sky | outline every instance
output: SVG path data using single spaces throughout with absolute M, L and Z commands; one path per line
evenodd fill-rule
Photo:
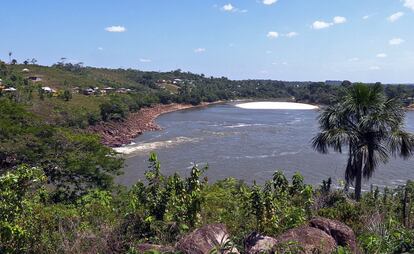
M 82 62 L 88 66 L 115 68 L 130 68 L 143 70 L 164 71 L 179 69 L 212 76 L 224 76 L 233 79 L 268 79 L 301 81 L 347 80 L 365 82 L 404 83 L 414 83 L 414 0 L 196 0 L 75 0 L 67 1 L 45 0 L 4 0 L 0 7 L 0 59 L 8 61 L 8 52 L 13 52 L 12 57 L 21 62 L 35 57 L 41 65 L 51 65 L 63 57 L 72 62 Z

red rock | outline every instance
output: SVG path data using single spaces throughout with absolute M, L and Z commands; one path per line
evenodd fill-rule
M 310 226 L 322 230 L 334 238 L 336 242 L 339 246 L 347 247 L 354 253 L 359 253 L 357 246 L 356 238 L 354 233 L 352 229 L 343 223 L 339 221 L 329 219 L 320 217 L 314 217 L 309 223 Z
M 103 144 L 113 147 L 115 147 L 131 143 L 134 138 L 146 131 L 153 131 L 162 129 L 154 122 L 159 115 L 170 112 L 195 107 L 191 105 L 181 104 L 170 104 L 166 105 L 156 105 L 152 107 L 142 109 L 137 112 L 129 114 L 128 118 L 123 121 L 111 122 L 102 122 L 94 126 L 90 126 L 88 129 L 89 132 L 98 134 L 101 138 Z M 207 105 L 206 103 L 199 106 Z
M 283 253 L 289 250 L 290 251 L 295 250 L 291 253 L 313 254 L 315 253 L 322 254 L 330 254 L 336 250 L 337 245 L 334 239 L 329 235 L 323 231 L 319 229 L 306 226 L 301 227 L 292 229 L 281 235 L 276 238 L 276 244 L 272 252 L 273 253 Z

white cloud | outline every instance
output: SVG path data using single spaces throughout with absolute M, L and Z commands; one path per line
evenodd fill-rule
M 311 27 L 316 30 L 325 29 L 338 24 L 343 24 L 347 22 L 347 19 L 344 17 L 340 16 L 336 16 L 332 19 L 334 20 L 331 22 L 320 21 L 320 20 L 314 22 Z
M 404 41 L 403 39 L 399 38 L 394 38 L 390 40 L 389 43 L 391 45 L 399 45 L 403 43 Z
M 386 58 L 387 56 L 388 55 L 384 53 L 380 53 L 375 56 L 378 58 Z
M 105 49 L 103 47 L 99 47 L 97 48 L 99 51 L 103 51 Z
M 368 14 L 362 17 L 363 20 L 367 20 L 371 18 L 376 15 L 378 14 L 374 13 L 372 14 Z
M 267 54 L 272 54 L 272 51 L 271 50 L 267 50 L 266 53 Z
M 229 4 L 225 4 L 222 8 L 221 6 L 221 10 L 227 12 L 231 12 L 246 13 L 249 11 L 245 9 L 241 10 L 237 8 L 230 3 L 227 3 Z
M 332 26 L 333 24 L 334 23 L 330 23 L 322 21 L 316 21 L 312 24 L 312 28 L 316 30 L 318 30 L 328 28 Z
M 206 51 L 206 49 L 204 48 L 198 48 L 194 49 L 194 52 L 197 53 L 202 53 Z
M 149 63 L 153 61 L 150 59 L 142 58 L 138 60 L 142 63 Z
M 404 6 L 413 10 L 414 12 L 414 0 L 403 0 L 404 2 Z
M 273 39 L 279 37 L 279 36 L 278 32 L 272 31 L 271 31 L 267 33 L 267 37 Z
M 285 36 L 289 38 L 295 37 L 299 35 L 297 32 L 290 32 L 284 35 Z
M 126 30 L 127 29 L 123 26 L 109 26 L 111 27 L 106 27 L 105 30 L 109 32 L 125 32 Z
M 274 4 L 279 0 L 263 0 L 262 3 L 266 5 L 270 5 Z
M 348 59 L 349 62 L 356 62 L 360 60 L 359 58 L 356 57 Z
M 235 7 L 233 5 L 229 3 L 229 4 L 224 5 L 222 8 L 222 10 L 229 12 L 231 12 L 235 11 Z
M 333 22 L 336 24 L 341 24 L 346 23 L 347 19 L 344 17 L 340 16 L 336 16 L 335 18 L 334 16 Z
M 372 66 L 368 69 L 373 70 L 380 70 L 381 68 L 377 66 Z
M 398 20 L 399 19 L 404 16 L 404 12 L 399 12 L 395 13 L 388 17 L 387 20 L 390 22 L 394 22 Z

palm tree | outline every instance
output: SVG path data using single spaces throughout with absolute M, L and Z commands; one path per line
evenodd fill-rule
M 321 113 L 319 117 L 320 131 L 312 140 L 312 144 L 315 150 L 322 153 L 327 153 L 330 147 L 337 152 L 342 153 L 343 147 L 347 147 L 348 155 L 348 159 L 345 172 L 345 179 L 347 183 L 355 184 L 355 197 L 358 201 L 361 196 L 361 190 L 362 178 L 369 179 L 380 163 L 387 163 L 390 155 L 399 156 L 405 159 L 411 156 L 414 150 L 414 136 L 404 130 L 405 111 L 400 103 L 393 99 L 387 99 L 384 94 L 382 86 L 378 84 L 374 85 L 355 84 L 347 88 L 344 95 L 336 105 L 330 106 Z

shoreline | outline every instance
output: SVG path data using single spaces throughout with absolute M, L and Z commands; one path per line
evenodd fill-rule
M 179 104 L 175 103 L 163 105 L 164 104 L 157 104 L 150 107 L 143 108 L 136 112 L 130 113 L 124 121 L 120 122 L 116 122 L 112 121 L 108 122 L 102 122 L 94 126 L 88 127 L 88 132 L 94 133 L 100 136 L 102 144 L 111 147 L 120 147 L 129 144 L 137 137 L 147 131 L 152 131 L 161 130 L 161 128 L 155 121 L 160 115 L 181 110 L 203 107 L 215 104 L 223 103 L 223 101 L 216 101 L 218 102 L 207 103 L 205 102 L 198 105 L 184 104 Z

